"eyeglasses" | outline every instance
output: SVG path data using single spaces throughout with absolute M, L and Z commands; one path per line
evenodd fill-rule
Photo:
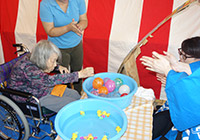
M 178 52 L 180 56 L 183 56 L 181 57 L 185 60 L 188 58 L 194 58 L 191 56 L 189 56 L 184 53 L 183 52 L 181 48 L 178 48 Z

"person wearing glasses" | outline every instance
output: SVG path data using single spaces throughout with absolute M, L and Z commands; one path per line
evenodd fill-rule
M 194 38 L 190 38 L 183 41 L 181 45 L 181 48 L 178 48 L 179 60 L 179 62 L 183 62 L 181 63 L 177 63 L 178 61 L 172 54 L 168 53 L 167 54 L 170 60 L 174 65 L 173 64 L 174 70 L 175 68 L 177 72 L 181 72 L 183 71 L 187 73 L 189 75 L 195 70 L 192 70 L 197 68 L 195 67 L 199 67 L 200 63 L 199 61 L 200 59 L 200 47 L 198 43 L 199 43 L 200 37 L 192 37 Z M 162 85 L 165 86 L 166 82 L 166 76 L 162 74 L 158 73 L 155 75 L 157 76 L 157 80 L 161 81 Z
M 153 119 L 153 139 L 159 140 L 176 139 L 176 140 L 187 139 L 187 140 L 191 139 L 193 140 L 200 139 L 200 101 L 199 103 L 200 97 L 200 51 L 200 36 L 189 38 L 182 42 L 181 46 L 178 50 L 180 60 L 179 61 L 171 54 L 165 51 L 163 55 L 156 52 L 152 52 L 153 57 L 143 56 L 141 59 L 142 63 L 148 70 L 153 71 L 165 76 L 167 79 L 160 78 L 161 82 L 165 82 L 165 90 L 167 97 L 167 101 L 159 110 L 159 111 L 154 114 Z

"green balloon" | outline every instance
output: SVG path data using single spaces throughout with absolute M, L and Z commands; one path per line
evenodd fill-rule
M 114 80 L 116 88 L 119 88 L 122 84 L 123 86 L 123 80 L 121 78 L 117 78 Z

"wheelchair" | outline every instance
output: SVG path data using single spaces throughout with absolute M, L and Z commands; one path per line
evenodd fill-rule
M 0 85 L 1 83 L 0 92 L 0 139 L 7 140 L 27 140 L 31 137 L 33 137 L 37 139 L 42 139 L 45 137 L 50 137 L 48 138 L 54 140 L 57 134 L 55 132 L 53 122 L 49 118 L 53 117 L 56 113 L 46 108 L 41 106 L 39 99 L 38 99 L 30 93 L 27 93 L 10 89 L 9 88 L 6 83 L 8 79 L 13 65 L 24 55 L 30 52 L 21 44 L 15 44 L 12 46 L 19 47 L 21 48 L 17 51 L 21 51 L 25 52 L 25 53 L 14 59 L 8 62 L 1 65 L 0 66 Z M 25 98 L 25 103 L 17 102 L 12 98 L 13 94 L 15 96 L 19 96 Z M 41 124 L 48 125 L 46 126 L 50 127 L 50 132 L 46 132 L 46 131 L 40 128 Z

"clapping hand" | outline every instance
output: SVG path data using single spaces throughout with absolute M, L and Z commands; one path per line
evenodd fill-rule
M 158 81 L 159 81 L 163 84 L 161 85 L 165 87 L 166 83 L 166 76 L 162 74 L 158 73 L 156 75 Z
M 71 24 L 70 22 L 71 30 L 71 31 L 75 32 L 77 35 L 81 36 L 82 35 L 82 31 L 78 25 L 77 27 L 77 23 L 73 18 Z
M 154 51 L 153 53 L 152 51 L 152 57 L 144 56 L 139 60 L 141 60 L 143 65 L 146 66 L 147 66 L 146 69 L 152 71 L 163 74 L 166 76 L 168 73 L 172 68 L 171 68 L 169 60 L 167 60 L 166 56 L 159 54 L 158 53 Z
M 177 72 L 185 72 L 189 75 L 192 73 L 190 67 L 188 63 L 178 61 L 175 57 L 176 56 L 174 56 L 168 52 L 164 52 L 164 53 L 169 61 L 172 69 Z

